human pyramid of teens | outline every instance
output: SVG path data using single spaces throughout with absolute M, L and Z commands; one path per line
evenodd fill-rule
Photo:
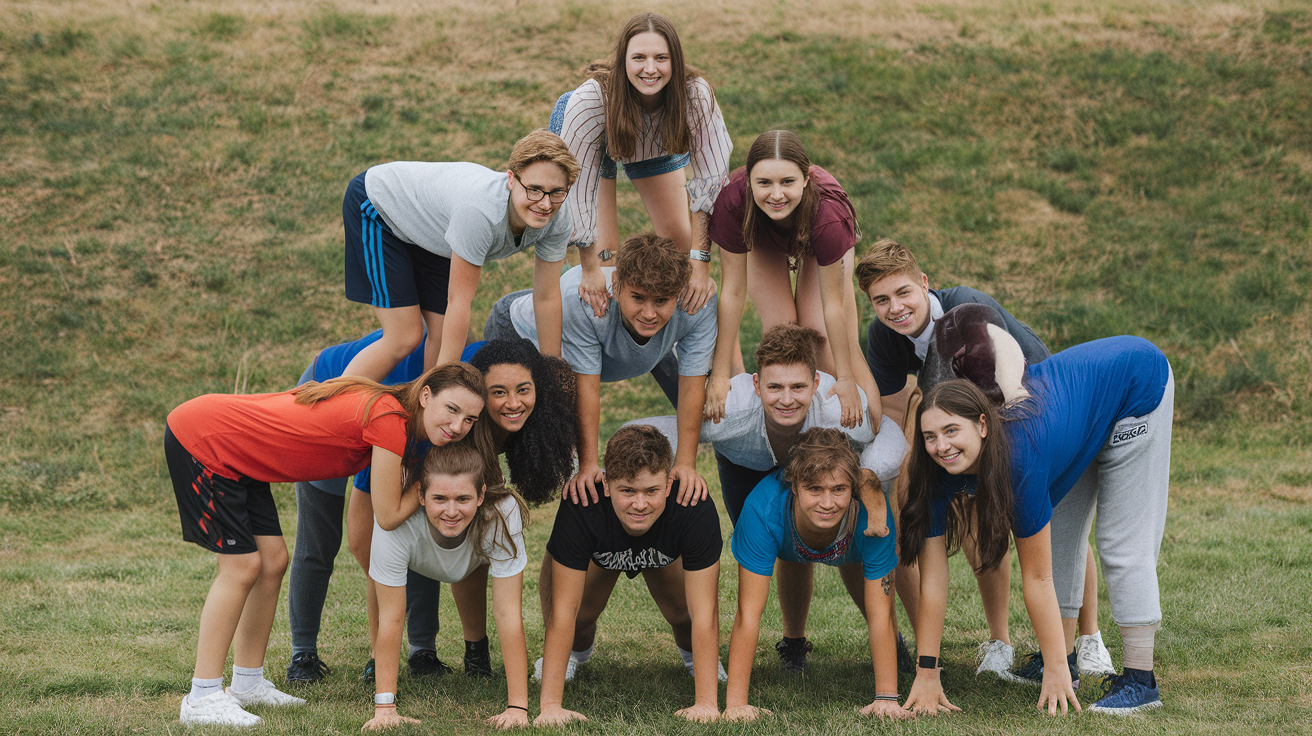
M 677 714 L 691 721 L 752 721 L 772 714 L 752 702 L 750 680 L 772 577 L 776 576 L 783 632 L 775 647 L 781 669 L 806 676 L 812 647 L 805 630 L 815 564 L 834 566 L 866 623 L 872 667 L 860 713 L 902 720 L 957 711 L 940 679 L 950 554 L 961 549 L 975 573 L 991 634 L 980 646 L 976 676 L 1038 686 L 1036 706 L 1051 714 L 1083 709 L 1076 692 L 1082 677 L 1100 683 L 1088 711 L 1121 716 L 1162 706 L 1153 670 L 1153 640 L 1162 619 L 1155 566 L 1165 522 L 1174 380 L 1165 355 L 1140 337 L 1108 337 L 1051 355 L 1039 336 L 988 295 L 964 286 L 932 288 L 910 248 L 884 237 L 857 256 L 857 214 L 838 179 L 809 161 L 802 138 L 786 130 L 763 131 L 752 143 L 743 168 L 728 170 L 732 143 L 710 83 L 685 60 L 675 27 L 659 14 L 643 13 L 624 24 L 610 58 L 591 64 L 581 85 L 558 98 L 546 126 L 518 140 L 503 171 L 460 162 L 382 162 L 349 181 L 343 203 L 346 298 L 373 307 L 380 330 L 321 351 L 293 389 L 271 395 L 202 395 L 173 409 L 163 441 L 185 539 L 217 554 L 218 571 L 202 609 L 193 686 L 180 705 L 180 723 L 248 727 L 315 698 L 305 686 L 334 675 L 317 650 L 317 633 L 342 536 L 366 574 L 371 655 L 360 678 L 376 685 L 368 731 L 417 721 L 396 698 L 404 629 L 412 677 L 452 673 L 436 655 L 438 597 L 445 581 L 461 618 L 465 677 L 506 678 L 506 707 L 486 720 L 498 728 L 559 725 L 587 717 L 566 707 L 568 684 L 593 654 L 597 620 L 621 574 L 643 577 L 696 689 Z M 288 592 L 293 654 L 283 685 L 265 678 L 265 654 L 289 557 L 269 484 L 295 483 L 298 515 Z M 675 413 L 629 422 L 600 447 L 600 384 L 652 373 Z M 715 500 L 695 466 L 699 442 L 713 446 L 739 580 L 726 661 L 720 658 L 718 585 L 723 534 Z M 465 345 L 482 267 L 533 247 L 533 282 L 494 303 L 479 342 Z M 1013 538 L 1037 652 L 1016 657 L 1007 623 Z M 531 667 L 522 614 L 524 570 L 537 555 L 545 644 Z M 616 204 L 618 165 L 633 182 L 653 229 L 620 241 Z M 1100 562 L 1123 648 L 1119 673 L 1098 629 L 1096 565 Z M 745 373 L 738 327 L 750 295 L 765 331 L 753 350 L 757 372 Z M 530 507 L 559 504 L 545 551 L 525 548 Z M 875 308 L 864 351 L 858 339 L 857 291 Z M 486 626 L 489 584 L 502 668 L 494 668 Z M 897 631 L 894 600 L 900 599 L 914 631 Z M 712 242 L 718 247 L 722 281 L 711 278 Z M 570 245 L 577 246 L 581 265 L 563 269 Z M 1091 527 L 1098 536 L 1098 563 L 1087 543 Z M 225 689 L 225 661 L 231 649 L 235 666 Z

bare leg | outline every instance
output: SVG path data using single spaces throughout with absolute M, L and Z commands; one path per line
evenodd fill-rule
M 449 584 L 462 627 L 464 641 L 477 642 L 487 636 L 487 605 L 488 565 L 483 565 L 458 582 Z
M 631 180 L 641 198 L 651 220 L 654 231 L 660 236 L 671 239 L 680 250 L 691 250 L 693 246 L 693 234 L 686 187 L 686 177 L 684 169 L 654 176 Z
M 373 516 L 371 496 L 352 486 L 347 515 L 347 529 L 348 545 L 353 555 L 366 574 L 367 600 L 367 608 L 371 656 L 373 656 L 378 630 L 378 603 L 373 581 L 368 576 L 373 526 Z
M 840 575 L 846 590 L 864 618 L 866 617 L 865 598 L 865 582 L 862 565 L 858 563 L 839 565 Z
M 1098 614 L 1097 563 L 1091 546 L 1087 551 L 1084 593 L 1078 619 L 1079 635 L 1093 635 L 1099 631 Z
M 813 591 L 813 565 L 776 560 L 777 591 L 782 615 L 783 636 L 787 638 L 800 638 L 804 637 Z
M 374 308 L 384 333 L 380 339 L 362 350 L 347 364 L 342 376 L 358 376 L 381 382 L 394 368 L 420 345 L 423 340 L 423 322 L 419 306 L 391 308 Z
M 577 616 L 572 651 L 581 652 L 588 650 L 595 641 L 597 620 L 607 604 L 620 573 L 616 571 L 605 570 L 590 562 L 586 575 L 584 591 Z
M 778 324 L 797 321 L 798 317 L 788 267 L 787 256 L 761 248 L 749 251 L 747 265 L 747 292 L 761 317 L 763 333 Z
M 837 339 L 848 340 L 849 354 L 853 360 L 860 360 L 864 354 L 859 346 L 855 292 L 851 277 L 845 280 L 845 288 L 842 297 L 847 327 L 844 335 L 834 336 L 828 335 L 824 319 L 823 298 L 819 275 L 819 266 L 814 256 L 809 256 L 800 262 L 797 278 L 795 305 L 798 323 L 816 330 L 826 337 L 826 346 L 820 351 L 818 369 L 835 376 L 836 368 L 828 342 Z M 854 267 L 854 252 L 850 251 L 842 259 L 844 271 L 850 275 Z M 868 392 L 872 389 L 861 383 L 862 389 Z
M 444 315 L 429 311 L 423 311 L 421 314 L 427 330 L 424 342 L 424 370 L 434 366 L 440 353 L 444 319 Z
M 218 555 L 218 574 L 211 586 L 201 613 L 195 671 L 196 679 L 222 678 L 228 653 L 251 590 L 259 579 L 262 570 L 259 552 L 238 555 Z
M 1010 578 L 1010 552 L 1008 552 L 995 569 L 982 573 L 975 572 L 977 584 L 980 592 L 982 605 L 989 629 L 990 640 L 998 640 L 1010 645 L 1008 616 L 1009 612 Z M 973 571 L 978 567 L 979 561 L 977 542 L 975 535 L 977 526 L 973 517 L 970 526 L 963 540 L 962 549 Z
M 693 646 L 690 614 L 687 602 L 682 557 L 664 568 L 646 570 L 642 573 L 648 589 L 662 614 L 671 626 L 676 645 L 686 651 L 691 651 Z
M 266 652 L 276 612 L 282 581 L 288 566 L 288 553 L 283 536 L 255 536 L 261 566 L 260 574 L 248 593 L 233 640 L 233 657 L 235 666 L 254 668 L 263 666 Z

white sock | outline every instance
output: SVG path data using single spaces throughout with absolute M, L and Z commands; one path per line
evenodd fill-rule
M 188 696 L 188 700 L 193 703 L 197 702 L 201 699 L 222 691 L 223 683 L 223 677 L 211 679 L 201 679 L 192 677 L 192 689 Z
M 231 689 L 236 692 L 247 692 L 252 690 L 260 684 L 263 679 L 263 667 L 253 668 L 249 668 L 239 667 L 234 665 Z
M 680 647 L 676 643 L 676 646 L 683 661 L 685 667 L 690 673 L 693 672 L 694 663 L 693 658 L 693 653 Z
M 593 653 L 595 646 L 595 641 L 594 644 L 590 646 L 586 650 L 580 651 L 571 651 L 571 657 L 579 664 L 583 664 L 589 661 Z

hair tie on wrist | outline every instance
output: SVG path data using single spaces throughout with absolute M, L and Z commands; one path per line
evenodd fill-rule
M 527 713 L 528 709 L 527 707 L 510 704 L 508 704 L 507 708 L 519 709 Z

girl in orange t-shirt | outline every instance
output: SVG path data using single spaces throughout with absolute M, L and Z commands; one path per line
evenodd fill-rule
M 178 503 L 184 538 L 218 554 L 219 569 L 202 610 L 196 663 L 191 692 L 181 702 L 180 723 L 255 726 L 262 720 L 241 707 L 247 705 L 302 705 L 305 701 L 278 691 L 263 675 L 263 662 L 288 557 L 269 483 L 344 476 L 372 466 L 374 512 L 381 527 L 392 530 L 419 508 L 416 494 L 401 494 L 418 470 L 405 462 L 412 444 L 426 441 L 438 446 L 463 439 L 478 425 L 471 439 L 483 456 L 496 461 L 487 427 L 475 424 L 487 397 L 481 373 L 467 364 L 453 363 L 431 369 L 414 382 L 388 387 L 356 377 L 306 384 L 288 392 L 254 395 L 204 395 L 180 405 L 168 416 L 164 450 Z M 233 685 L 225 691 L 221 684 L 228 648 L 234 649 Z

